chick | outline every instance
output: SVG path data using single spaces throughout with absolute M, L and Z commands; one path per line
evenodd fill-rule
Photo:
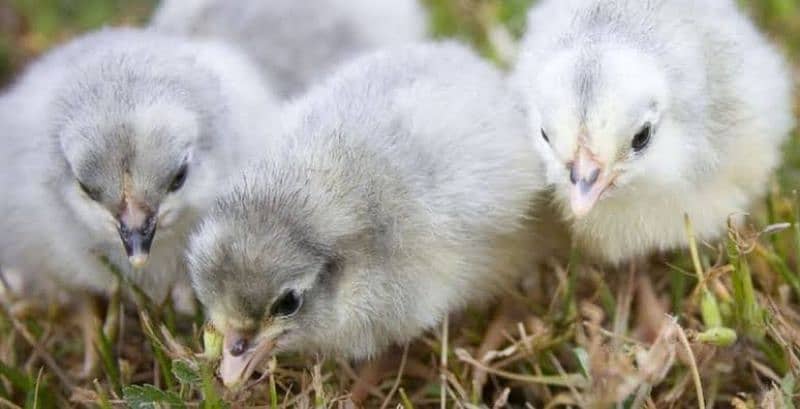
M 285 97 L 298 95 L 314 82 L 322 79 L 338 65 L 362 53 L 385 47 L 420 41 L 426 35 L 426 17 L 422 7 L 417 0 L 374 1 L 370 0 L 236 0 L 164 0 L 154 15 L 151 25 L 161 31 L 189 35 L 226 39 L 239 45 L 257 60 L 264 76 L 276 86 L 279 93 Z
M 371 358 L 390 345 L 407 341 L 439 323 L 449 312 L 497 293 L 529 265 L 525 260 L 535 251 L 522 224 L 539 188 L 537 158 L 527 146 L 525 113 L 512 97 L 499 72 L 461 46 L 447 43 L 403 47 L 357 59 L 287 109 L 284 132 L 264 154 L 264 162 L 248 171 L 217 204 L 190 240 L 188 259 L 193 285 L 213 324 L 224 336 L 224 352 L 220 372 L 225 385 L 233 386 L 248 378 L 263 359 L 278 351 L 320 352 L 355 359 Z
M 751 203 L 764 193 L 770 176 L 780 161 L 781 145 L 793 127 L 790 77 L 783 59 L 730 0 L 675 0 L 653 1 L 627 0 L 543 0 L 529 12 L 529 32 L 523 42 L 521 57 L 513 76 L 515 87 L 525 98 L 534 126 L 532 143 L 547 165 L 547 179 L 577 244 L 594 257 L 605 262 L 617 264 L 656 252 L 675 249 L 686 245 L 683 216 L 688 213 L 701 240 L 713 240 L 723 234 L 729 215 L 747 210 Z
M 223 44 L 193 41 L 132 29 L 108 29 L 79 38 L 41 57 L 0 99 L 0 139 L 0 190 L 5 195 L 0 204 L 0 265 L 16 278 L 17 287 L 43 288 L 53 278 L 56 288 L 104 291 L 111 280 L 107 267 L 97 259 L 101 254 L 125 269 L 152 297 L 163 298 L 169 286 L 185 273 L 182 255 L 188 232 L 202 213 L 212 205 L 221 184 L 261 141 L 259 129 L 269 129 L 277 103 L 251 62 L 242 53 Z

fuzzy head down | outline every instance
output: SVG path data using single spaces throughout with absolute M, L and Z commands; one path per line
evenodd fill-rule
M 198 212 L 212 202 L 216 185 L 223 176 L 226 163 L 219 142 L 231 133 L 226 101 L 222 95 L 217 77 L 193 58 L 188 44 L 170 37 L 161 37 L 144 32 L 110 31 L 83 38 L 81 42 L 108 41 L 113 45 L 96 47 L 71 69 L 63 86 L 56 90 L 52 107 L 52 131 L 58 156 L 71 177 L 62 177 L 58 182 L 66 204 L 89 228 L 111 242 L 119 242 L 135 268 L 143 267 L 154 241 L 169 242 L 173 234 L 185 234 Z M 175 47 L 170 51 L 152 45 L 160 40 Z

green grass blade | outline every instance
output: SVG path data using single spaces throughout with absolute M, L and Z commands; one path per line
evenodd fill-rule
M 162 377 L 168 389 L 173 389 L 177 384 L 172 371 L 172 361 L 168 358 L 166 348 L 154 330 L 153 322 L 146 311 L 140 311 L 140 324 L 145 335 L 148 340 L 156 362 L 159 367 Z
M 98 401 L 94 403 L 96 403 L 100 409 L 113 409 L 109 401 L 108 395 L 106 391 L 98 381 L 95 380 L 93 381 L 94 387 L 98 397 Z
M 227 409 L 228 405 L 222 400 L 217 391 L 214 376 L 214 365 L 210 363 L 203 363 L 200 368 L 200 372 L 202 379 L 202 387 L 201 387 L 203 398 L 201 405 L 201 409 Z
M 113 390 L 118 396 L 122 396 L 122 388 L 120 370 L 113 349 L 112 343 L 106 335 L 102 328 L 99 325 L 96 329 L 96 340 L 97 344 L 95 346 L 99 354 L 105 371 L 106 377 Z
M 760 341 L 764 339 L 765 333 L 765 329 L 764 314 L 756 299 L 756 292 L 753 284 L 751 271 L 747 260 L 746 255 L 742 254 L 741 250 L 736 242 L 733 227 L 730 227 L 727 247 L 729 259 L 733 267 L 731 278 L 733 290 L 734 306 L 734 315 L 740 330 L 751 339 L 755 341 Z

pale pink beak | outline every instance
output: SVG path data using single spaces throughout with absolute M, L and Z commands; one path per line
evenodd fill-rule
M 251 340 L 240 332 L 233 330 L 225 331 L 224 337 L 223 352 L 219 370 L 220 377 L 224 385 L 228 388 L 234 389 L 240 386 L 249 379 L 262 362 L 264 362 L 271 354 L 276 342 L 274 339 L 266 340 L 256 340 L 254 344 L 250 344 Z
M 603 166 L 600 162 L 596 160 L 588 149 L 582 146 L 578 150 L 576 157 L 570 168 L 570 179 L 573 185 L 571 189 L 570 201 L 572 210 L 574 215 L 579 218 L 584 216 L 590 212 L 613 181 L 613 179 L 604 171 Z

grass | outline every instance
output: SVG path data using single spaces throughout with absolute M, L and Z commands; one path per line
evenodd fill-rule
M 40 311 L 18 319 L 5 304 L 0 310 L 0 408 L 98 407 L 107 408 L 128 406 L 133 408 L 333 407 L 347 406 L 349 395 L 364 396 L 367 407 L 525 407 L 525 401 L 533 407 L 758 407 L 795 408 L 800 403 L 800 198 L 795 190 L 800 184 L 800 142 L 795 135 L 786 146 L 785 166 L 780 170 L 764 203 L 752 212 L 752 229 L 731 233 L 722 243 L 693 243 L 686 252 L 659 258 L 637 271 L 602 271 L 574 260 L 565 267 L 556 262 L 522 284 L 510 301 L 516 319 L 490 326 L 493 311 L 473 310 L 452 316 L 442 328 L 425 335 L 411 345 L 398 347 L 372 388 L 358 382 L 357 369 L 351 361 L 280 355 L 265 380 L 237 394 L 222 389 L 213 374 L 219 347 L 215 334 L 203 332 L 202 318 L 175 317 L 168 306 L 156 306 L 139 296 L 136 307 L 120 301 L 118 288 L 102 303 L 105 319 L 97 328 L 93 345 L 100 355 L 101 367 L 88 379 L 78 378 L 84 346 L 78 329 L 57 310 Z M 106 24 L 136 24 L 145 20 L 152 0 L 13 0 L 0 4 L 0 83 L 6 82 L 38 53 L 74 34 Z M 502 41 L 523 33 L 523 13 L 532 0 L 424 0 L 430 9 L 433 35 L 465 38 L 486 56 L 503 64 L 507 57 Z M 800 58 L 800 3 L 796 0 L 741 0 L 761 26 L 782 45 L 795 64 Z M 495 347 L 479 349 L 486 340 L 497 340 Z M 499 21 L 509 28 L 506 33 L 495 29 Z M 693 237 L 690 219 L 686 221 L 687 237 Z

